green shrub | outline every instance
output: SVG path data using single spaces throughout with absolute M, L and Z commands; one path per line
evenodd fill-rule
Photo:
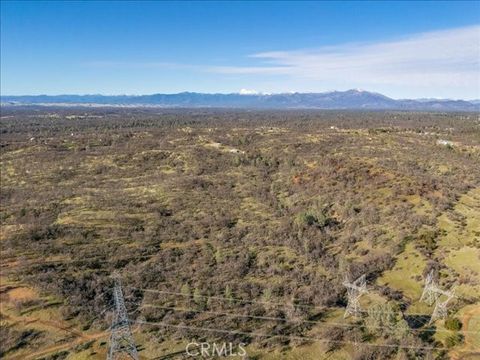
M 298 221 L 302 224 L 304 224 L 310 226 L 316 223 L 317 221 L 316 217 L 312 214 L 308 213 L 301 213 L 299 216 Z
M 449 330 L 459 331 L 462 327 L 462 324 L 460 320 L 457 318 L 447 318 L 445 321 L 445 328 Z
M 321 229 L 328 226 L 335 222 L 329 217 L 328 217 L 326 213 L 322 211 L 318 211 L 316 212 L 303 212 L 298 215 L 296 220 L 297 224 L 302 225 L 313 226 L 317 227 Z
M 455 334 L 450 336 L 446 338 L 445 343 L 445 345 L 449 348 L 453 347 L 463 342 L 463 337 L 461 334 L 457 333 Z

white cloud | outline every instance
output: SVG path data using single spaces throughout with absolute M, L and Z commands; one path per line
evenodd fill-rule
M 239 92 L 240 95 L 255 95 L 259 93 L 255 90 L 249 89 L 241 89 Z
M 455 88 L 458 93 L 480 94 L 480 26 L 467 27 L 417 34 L 401 39 L 385 42 L 362 44 L 346 44 L 335 46 L 323 47 L 313 50 L 277 51 L 259 53 L 248 56 L 258 62 L 252 66 L 231 66 L 209 67 L 209 71 L 223 74 L 268 75 L 286 76 L 299 81 L 313 81 L 326 84 L 357 86 L 368 89 L 389 87 L 432 88 Z
M 480 25 L 415 34 L 403 38 L 373 43 L 350 43 L 313 49 L 272 51 L 255 53 L 247 56 L 250 65 L 238 66 L 232 65 L 190 64 L 155 61 L 93 61 L 82 63 L 85 68 L 97 68 L 128 69 L 134 71 L 147 71 L 160 77 L 166 75 L 178 74 L 182 77 L 187 72 L 197 75 L 203 85 L 210 83 L 209 90 L 214 92 L 231 91 L 241 86 L 252 86 L 259 90 L 242 89 L 239 94 L 273 93 L 294 91 L 307 92 L 350 89 L 355 87 L 382 93 L 388 96 L 409 98 L 418 97 L 480 98 Z

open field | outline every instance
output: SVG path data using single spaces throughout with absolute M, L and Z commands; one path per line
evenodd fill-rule
M 112 272 L 120 272 L 133 332 L 142 359 L 179 358 L 190 340 L 245 343 L 250 359 L 480 359 L 480 122 L 477 113 L 262 111 L 36 108 L 2 109 L 1 128 L 1 323 L 0 356 L 9 359 L 104 359 L 108 348 L 108 328 L 112 319 Z M 456 297 L 448 304 L 449 320 L 458 319 L 462 325 L 456 330 L 441 320 L 427 324 L 434 308 L 420 301 L 426 274 L 433 269 L 441 289 L 455 290 Z M 369 292 L 360 298 L 363 316 L 343 318 L 346 302 L 345 275 L 352 280 L 365 273 Z

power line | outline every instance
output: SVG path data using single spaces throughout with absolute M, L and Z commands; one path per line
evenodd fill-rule
M 232 298 L 217 296 L 195 295 L 195 297 L 204 299 L 209 300 L 209 299 L 227 301 L 232 302 L 248 303 L 252 304 L 269 305 L 279 306 L 286 307 L 290 306 L 289 304 L 259 300 L 252 300 L 230 297 Z M 189 297 L 192 295 L 179 292 L 140 288 L 128 286 L 124 287 L 145 292 L 150 292 L 163 294 L 170 295 L 179 295 L 185 297 Z M 324 310 L 329 309 L 324 306 L 318 306 L 303 304 L 293 304 L 292 302 L 292 306 L 297 307 L 301 307 L 313 309 Z
M 266 320 L 299 323 L 305 323 L 309 324 L 320 325 L 323 327 L 335 327 L 339 326 L 344 327 L 361 327 L 365 326 L 361 324 L 349 323 L 327 322 L 311 320 L 291 320 L 286 318 L 266 316 L 262 316 L 245 314 L 238 314 L 234 313 L 195 309 L 189 308 L 185 308 L 162 306 L 150 304 L 144 304 L 140 307 L 155 308 L 183 312 L 189 312 L 204 313 L 208 314 L 232 317 L 249 318 L 260 320 Z M 408 329 L 408 331 L 417 332 L 442 332 L 451 333 L 451 330 L 437 329 L 430 329 Z M 368 328 L 389 329 L 392 327 L 386 326 L 378 326 L 372 325 Z M 477 333 L 477 331 L 470 331 L 464 330 L 465 333 Z
M 323 306 L 319 306 L 303 304 L 293 304 L 298 299 L 291 299 L 292 303 L 290 304 L 257 300 L 250 300 L 238 298 L 228 298 L 219 296 L 215 296 L 195 295 L 198 297 L 205 299 L 212 299 L 226 301 L 235 301 L 245 303 L 279 306 L 284 307 L 293 307 L 310 309 L 314 309 L 322 311 L 334 309 L 335 310 L 340 308 L 335 308 Z M 103 258 L 106 256 L 102 255 L 97 255 L 97 256 L 79 259 L 63 260 L 44 260 L 43 263 L 59 263 L 62 265 L 67 263 L 87 261 L 94 259 Z M 153 292 L 170 295 L 189 296 L 189 294 L 180 293 L 171 291 L 166 291 L 133 287 L 125 286 L 128 288 L 134 289 L 146 292 Z M 144 259 L 157 256 L 159 254 L 151 254 L 130 258 L 117 259 L 117 261 L 137 259 Z M 413 316 L 418 315 L 422 316 L 427 315 L 424 313 L 410 313 L 405 316 Z M 379 313 L 390 313 L 387 311 L 370 311 L 370 313 L 378 312 Z M 38 266 L 42 264 L 34 264 Z M 366 312 L 364 311 L 358 310 L 361 312 Z M 97 270 L 106 271 L 99 269 Z
M 195 295 L 198 297 L 206 299 L 210 299 L 226 301 L 232 301 L 244 303 L 279 306 L 284 307 L 293 306 L 298 308 L 313 309 L 323 311 L 331 309 L 338 309 L 340 308 L 335 308 L 323 306 L 319 306 L 304 304 L 297 304 L 293 303 L 290 305 L 283 303 L 273 302 L 258 300 L 251 300 L 239 298 L 229 298 L 218 296 Z M 105 258 L 105 255 L 97 255 L 97 256 L 78 259 L 60 260 L 43 260 L 42 263 L 34 263 L 33 265 L 41 266 L 42 265 L 52 263 L 58 263 L 61 265 L 65 265 L 69 263 L 83 262 L 93 260 L 91 259 Z M 129 286 L 123 286 L 127 288 L 138 290 L 146 292 L 154 292 L 169 295 L 189 296 L 191 295 L 178 292 L 133 287 Z M 156 256 L 159 254 L 151 254 L 142 256 L 116 259 L 116 261 L 151 258 Z M 424 313 L 408 313 L 407 316 L 422 316 L 427 315 Z M 95 270 L 107 272 L 105 269 L 97 269 Z M 299 299 L 291 299 L 292 303 L 293 302 Z M 377 312 L 385 313 L 385 311 L 372 311 Z M 364 313 L 367 311 L 359 310 Z M 29 266 L 33 264 L 25 264 Z
M 304 340 L 330 343 L 353 344 L 358 346 L 358 343 L 342 340 L 333 340 L 313 337 L 289 335 L 279 335 L 277 334 L 273 335 L 240 331 L 236 330 L 215 329 L 211 328 L 189 326 L 185 325 L 177 325 L 160 322 L 154 322 L 138 320 L 135 323 L 147 325 L 170 327 L 189 330 L 197 330 L 214 332 L 225 333 L 223 334 L 242 335 L 252 337 L 281 338 L 296 340 Z M 419 350 L 448 350 L 447 348 L 439 347 L 408 346 L 403 345 L 385 344 L 361 343 L 365 346 L 399 348 Z
M 348 292 L 349 299 L 347 308 L 345 315 L 351 314 L 358 315 L 363 311 L 360 309 L 357 295 L 361 295 L 367 289 L 363 286 L 364 276 L 355 281 L 362 279 L 362 286 L 357 287 L 354 289 L 350 284 L 346 285 Z M 70 259 L 66 260 L 46 259 L 41 261 L 25 264 L 25 266 L 34 265 L 39 266 L 52 263 L 58 263 L 61 265 L 65 265 L 71 263 L 90 261 L 96 259 L 102 259 L 106 261 L 107 255 L 97 255 L 90 257 L 85 257 L 78 259 Z M 218 296 L 210 296 L 196 295 L 199 297 L 208 299 L 212 299 L 234 301 L 246 303 L 254 303 L 266 305 L 284 306 L 290 306 L 283 303 L 278 303 L 255 300 L 255 301 L 237 298 L 225 298 Z M 431 289 L 433 282 L 431 278 L 433 274 L 430 273 L 426 281 L 426 287 L 422 296 L 421 300 L 429 295 L 433 292 Z M 148 259 L 159 255 L 157 254 L 151 254 L 147 255 L 142 255 L 134 257 L 115 259 L 115 261 Z M 328 307 L 303 304 L 293 304 L 291 305 L 300 308 L 323 310 L 329 309 Z M 187 294 L 148 289 L 136 288 L 137 290 L 161 293 L 175 295 L 187 296 Z M 409 313 L 410 316 L 419 315 L 426 315 L 422 313 Z M 98 271 L 108 272 L 105 269 L 95 269 Z M 292 303 L 298 299 L 291 299 Z M 363 291 L 359 291 L 360 288 Z
M 271 305 L 285 307 L 296 307 L 303 308 L 316 309 L 321 311 L 332 310 L 339 310 L 343 308 L 341 308 L 322 306 L 318 306 L 303 304 L 287 304 L 283 303 L 271 302 L 259 300 L 250 300 L 238 298 L 229 298 L 225 297 L 217 296 L 195 295 L 195 297 L 200 298 L 207 300 L 211 299 L 215 300 L 219 300 L 231 302 L 233 301 L 243 303 L 257 304 L 264 305 Z M 129 286 L 123 286 L 126 288 L 137 290 L 145 292 L 149 292 L 162 294 L 169 295 L 177 295 L 185 297 L 191 297 L 191 295 L 179 292 L 168 291 L 152 289 L 141 288 Z M 422 313 L 408 313 L 407 316 L 424 316 L 428 314 Z M 391 312 L 379 310 L 371 311 L 369 313 L 391 313 Z M 363 313 L 367 313 L 367 311 L 362 311 Z
M 195 297 L 206 299 L 212 299 L 243 302 L 257 304 L 281 306 L 291 308 L 300 307 L 325 310 L 332 309 L 339 309 L 330 307 L 301 304 L 289 304 L 273 302 L 226 297 L 214 296 L 196 295 Z M 247 333 L 238 331 L 190 327 L 192 326 L 175 325 L 163 323 L 144 322 L 142 323 L 149 324 L 159 325 L 188 328 L 210 331 L 220 331 L 251 336 L 268 337 L 276 337 L 322 341 L 322 339 L 307 337 L 284 335 L 272 335 L 252 333 Z M 209 311 L 195 311 L 227 316 L 255 318 L 263 320 L 288 321 L 295 321 L 283 318 L 279 318 L 264 316 L 257 316 L 241 314 L 224 313 Z M 129 288 L 146 292 L 152 292 L 171 295 L 190 296 L 190 294 L 168 291 L 131 287 L 126 286 Z M 320 324 L 326 327 L 334 325 L 353 327 L 358 325 L 354 325 L 334 323 L 323 323 L 318 321 L 306 320 L 300 320 L 299 323 L 311 323 Z M 146 304 L 148 306 L 162 308 L 178 311 L 194 311 L 196 310 L 190 309 L 168 308 Z M 123 303 L 123 295 L 120 288 L 120 298 L 114 296 L 116 304 L 116 313 L 118 313 L 118 305 L 119 301 Z M 404 348 L 429 349 L 444 349 L 433 347 L 406 347 Z M 408 329 L 414 331 L 436 331 L 432 329 Z M 388 344 L 381 345 L 375 344 L 365 343 L 366 346 L 391 346 Z M 74 259 L 70 262 L 84 261 L 89 260 L 89 258 Z M 137 258 L 150 258 L 158 254 L 144 255 Z M 124 322 L 128 322 L 128 318 L 124 317 L 116 323 Z M 66 260 L 52 260 L 58 262 L 65 265 Z M 386 311 L 375 311 L 381 313 L 393 313 Z M 340 341 L 325 340 L 328 342 L 338 342 Z M 93 258 L 105 257 L 99 255 Z M 363 287 L 363 280 L 359 286 Z M 115 322 L 111 327 L 115 329 Z M 114 292 L 118 290 L 116 285 Z M 387 327 L 382 327 L 378 326 L 378 328 L 389 328 Z M 396 347 L 402 347 L 396 345 L 390 345 Z M 136 350 L 134 343 L 132 347 Z M 424 314 L 416 314 L 419 315 L 426 315 Z M 294 302 L 296 299 L 292 299 Z

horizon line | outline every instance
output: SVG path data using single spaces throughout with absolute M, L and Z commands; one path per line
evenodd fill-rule
M 239 95 L 248 97 L 249 96 L 269 96 L 282 95 L 305 94 L 320 94 L 353 92 L 362 92 L 384 96 L 393 100 L 438 100 L 465 101 L 469 102 L 472 101 L 479 101 L 480 97 L 471 99 L 459 98 L 453 98 L 431 97 L 427 96 L 414 98 L 394 98 L 384 94 L 375 91 L 371 91 L 363 89 L 349 88 L 351 89 L 343 90 L 311 91 L 296 91 L 280 92 L 276 93 L 272 92 L 265 92 L 249 90 L 247 93 L 241 93 L 246 89 L 242 89 L 237 92 L 214 92 L 184 91 L 168 93 L 157 92 L 146 94 L 115 94 L 93 93 L 77 93 L 39 94 L 5 95 L 1 93 L 0 98 L 7 97 L 34 97 L 47 96 L 51 97 L 68 96 L 91 96 L 114 97 L 137 97 L 159 95 L 170 95 L 191 94 L 214 95 Z

